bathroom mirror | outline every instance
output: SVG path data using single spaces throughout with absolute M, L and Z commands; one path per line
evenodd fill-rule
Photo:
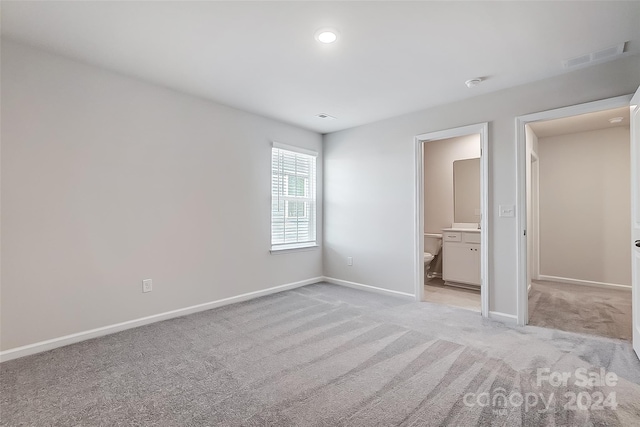
M 471 158 L 473 159 L 457 160 L 453 162 L 454 202 L 454 223 L 480 223 L 480 158 Z

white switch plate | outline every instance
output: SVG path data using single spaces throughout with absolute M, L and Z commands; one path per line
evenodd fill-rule
M 514 217 L 515 215 L 515 206 L 513 205 L 499 205 L 499 216 L 502 217 Z
M 144 279 L 142 282 L 142 292 L 144 293 L 153 291 L 152 290 L 152 279 Z
M 353 264 L 353 258 L 351 257 L 347 257 L 347 264 L 348 266 L 352 266 Z

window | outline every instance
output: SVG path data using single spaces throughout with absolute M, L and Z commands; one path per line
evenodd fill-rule
M 272 150 L 272 187 L 271 222 L 271 250 L 279 250 L 300 248 L 316 246 L 316 153 L 311 151 L 274 143 Z

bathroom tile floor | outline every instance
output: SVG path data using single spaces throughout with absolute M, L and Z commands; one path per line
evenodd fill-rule
M 445 286 L 443 280 L 439 278 L 434 278 L 425 284 L 425 288 L 424 301 L 440 304 L 481 312 L 481 299 L 480 292 L 474 290 Z

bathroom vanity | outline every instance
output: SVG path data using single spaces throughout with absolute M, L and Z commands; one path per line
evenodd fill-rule
M 477 229 L 463 228 L 447 228 L 442 230 L 443 250 L 443 278 L 446 285 L 468 287 L 478 289 L 481 284 L 481 230 Z

